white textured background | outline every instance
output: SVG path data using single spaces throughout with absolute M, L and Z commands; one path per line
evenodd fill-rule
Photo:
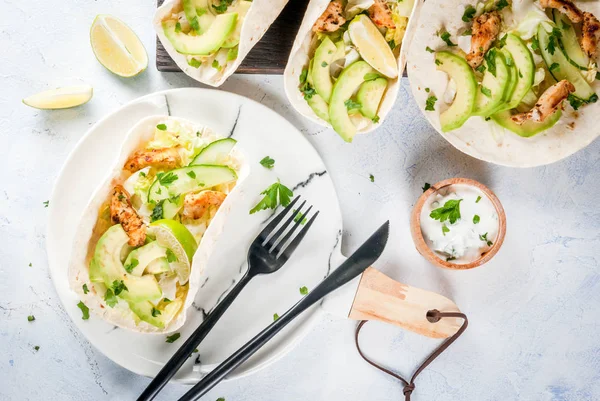
M 453 299 L 472 320 L 466 334 L 417 379 L 413 400 L 549 400 L 572 401 L 600 399 L 600 280 L 599 269 L 600 229 L 600 140 L 563 162 L 524 171 L 488 165 L 457 152 L 428 126 L 413 102 L 405 79 L 393 112 L 378 131 L 347 146 L 331 131 L 309 124 L 287 104 L 280 76 L 234 76 L 221 88 L 253 98 L 280 113 L 301 129 L 323 156 L 336 185 L 345 223 L 343 250 L 347 253 L 355 248 L 380 221 L 391 219 L 392 237 L 378 267 L 397 280 L 439 292 Z M 133 400 L 149 381 L 123 370 L 92 348 L 74 327 L 62 309 L 48 274 L 45 250 L 46 210 L 42 203 L 47 200 L 60 167 L 75 143 L 94 122 L 128 101 L 156 90 L 198 85 L 181 74 L 158 73 L 153 65 L 155 37 L 150 23 L 154 7 L 152 0 L 36 1 L 32 4 L 11 0 L 0 0 L 0 142 L 3 148 L 0 163 L 0 400 Z M 220 385 L 204 399 L 223 397 L 228 401 L 363 400 L 402 400 L 402 385 L 362 363 L 353 347 L 353 323 L 327 317 L 289 354 L 278 363 L 250 377 Z M 504 248 L 490 264 L 470 272 L 445 272 L 425 263 L 415 251 L 409 236 L 409 212 L 423 184 L 455 176 L 474 178 L 490 186 L 502 200 L 508 216 L 508 232 Z M 124 20 L 138 33 L 147 48 L 151 62 L 147 72 L 129 81 L 112 75 L 97 63 L 89 46 L 88 31 L 95 14 L 110 13 Z M 381 324 L 366 326 L 363 339 L 366 352 L 406 375 L 439 343 Z M 43 113 L 20 104 L 26 95 L 71 82 L 77 77 L 95 86 L 94 99 L 82 108 Z M 177 399 L 188 387 L 170 384 L 158 399 Z M 33 324 L 26 321 L 29 314 L 36 315 Z

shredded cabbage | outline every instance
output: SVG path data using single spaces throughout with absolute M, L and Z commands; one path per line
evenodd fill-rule
M 345 10 L 345 16 L 348 21 L 353 18 L 362 11 L 366 10 L 372 6 L 376 2 L 373 0 L 348 0 Z
M 533 8 L 528 12 L 523 20 L 521 20 L 515 32 L 524 40 L 528 40 L 535 36 L 537 32 L 538 27 L 540 23 L 545 23 L 552 22 L 546 14 L 541 10 L 537 8 Z

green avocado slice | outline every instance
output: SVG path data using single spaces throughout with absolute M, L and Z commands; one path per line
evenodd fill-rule
M 189 35 L 177 30 L 176 27 L 177 22 L 173 20 L 163 21 L 162 25 L 164 34 L 173 46 L 179 53 L 189 55 L 207 55 L 211 54 L 220 48 L 226 40 L 235 27 L 238 15 L 236 12 L 218 15 L 207 31 L 199 35 Z

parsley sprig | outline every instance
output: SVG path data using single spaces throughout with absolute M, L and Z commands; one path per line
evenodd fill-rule
M 453 199 L 445 202 L 445 203 L 442 207 L 435 209 L 430 213 L 430 217 L 435 220 L 439 220 L 441 222 L 449 221 L 453 225 L 457 220 L 461 218 L 460 209 L 460 203 L 463 199 Z

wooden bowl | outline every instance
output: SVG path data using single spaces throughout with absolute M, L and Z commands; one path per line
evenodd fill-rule
M 414 207 L 412 212 L 410 224 L 412 237 L 418 252 L 430 262 L 439 267 L 455 270 L 466 270 L 481 266 L 487 262 L 498 252 L 502 245 L 506 234 L 506 215 L 501 203 L 495 194 L 486 186 L 474 180 L 463 178 L 453 178 L 441 181 L 433 185 L 421 195 Z M 422 233 L 420 221 L 421 212 L 424 204 L 434 193 L 445 187 L 456 184 L 460 184 L 474 186 L 483 192 L 491 201 L 497 213 L 499 225 L 498 234 L 494 243 L 489 250 L 483 253 L 480 258 L 467 264 L 454 264 L 443 259 L 430 249 L 425 240 Z

